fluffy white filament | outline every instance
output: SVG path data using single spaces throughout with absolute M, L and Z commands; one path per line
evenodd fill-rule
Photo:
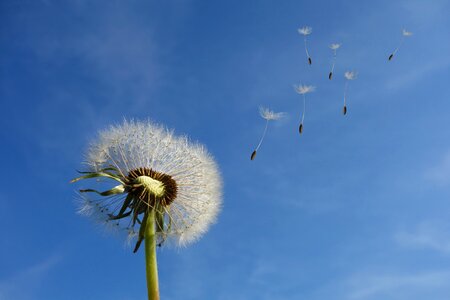
M 333 56 L 331 70 L 329 74 L 329 78 L 331 81 L 334 70 L 336 61 L 337 54 L 337 50 L 341 47 L 341 44 L 337 43 L 332 43 L 329 47 L 332 51 L 333 49 Z
M 222 183 L 218 168 L 213 158 L 202 145 L 190 142 L 186 136 L 176 136 L 170 131 L 163 127 L 150 122 L 144 122 L 124 121 L 123 125 L 113 126 L 99 134 L 99 139 L 92 143 L 87 154 L 87 162 L 92 172 L 112 166 L 116 168 L 125 176 L 133 169 L 146 168 L 169 175 L 175 180 L 178 188 L 177 196 L 170 206 L 164 208 L 166 213 L 165 222 L 172 223 L 161 239 L 179 246 L 183 246 L 200 238 L 215 220 L 220 210 L 222 195 Z M 107 214 L 117 212 L 124 200 L 126 193 L 107 197 L 100 197 L 96 199 L 85 199 L 79 211 L 88 215 Z M 125 218 L 113 222 L 131 233 L 128 237 L 134 239 L 135 235 L 130 226 L 130 219 Z
M 284 117 L 285 113 L 283 112 L 276 113 L 268 108 L 260 107 L 259 109 L 261 117 L 266 120 L 265 128 L 263 132 L 263 134 L 256 148 L 255 147 L 255 151 L 258 151 L 265 137 L 268 127 L 268 125 L 269 121 L 276 120 L 278 120 Z
M 262 118 L 268 121 L 273 120 L 278 120 L 282 118 L 285 114 L 284 112 L 275 113 L 275 112 L 267 108 L 261 107 L 259 109 L 260 114 Z
M 413 35 L 413 33 L 409 31 L 405 30 L 407 29 L 402 29 L 402 36 L 399 44 L 395 50 L 392 53 L 389 57 L 388 60 L 391 60 L 396 53 L 398 52 L 402 45 L 405 37 L 409 37 Z
M 308 50 L 307 43 L 307 36 L 311 34 L 312 32 L 312 27 L 305 26 L 301 28 L 298 28 L 298 33 L 304 36 L 304 46 L 308 61 L 308 62 L 311 66 L 312 62 L 311 57 Z
M 355 80 L 357 77 L 357 73 L 354 71 L 346 71 L 344 74 L 345 78 L 348 80 Z
M 402 35 L 405 36 L 411 36 L 414 34 L 412 32 L 408 31 L 405 29 L 402 30 Z
M 312 27 L 305 26 L 303 27 L 298 29 L 299 34 L 306 35 L 304 36 L 309 35 L 312 33 Z
M 340 48 L 341 44 L 337 43 L 333 43 L 329 46 L 330 48 L 331 49 L 335 51 Z
M 309 85 L 294 85 L 294 89 L 295 89 L 297 93 L 302 94 L 311 93 L 309 92 L 314 92 L 316 88 L 313 86 Z
M 302 95 L 303 97 L 303 109 L 300 124 L 300 133 L 302 133 L 302 130 L 305 117 L 306 109 L 306 96 L 304 96 L 308 93 L 314 92 L 316 88 L 315 86 L 309 85 L 294 85 L 294 88 L 297 93 Z

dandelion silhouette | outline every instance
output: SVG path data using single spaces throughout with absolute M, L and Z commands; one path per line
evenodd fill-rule
M 156 245 L 160 246 L 165 242 L 177 246 L 184 246 L 200 238 L 215 220 L 221 205 L 221 178 L 216 164 L 210 155 L 202 145 L 190 142 L 186 137 L 178 137 L 164 127 L 148 122 L 125 122 L 119 126 L 113 126 L 108 130 L 101 132 L 98 140 L 94 141 L 88 150 L 86 163 L 89 169 L 81 176 L 71 181 L 74 182 L 92 178 L 111 183 L 119 184 L 103 193 L 93 189 L 79 190 L 81 195 L 79 213 L 92 217 L 106 225 L 126 231 L 130 241 L 137 239 L 134 252 L 138 250 L 141 243 L 145 240 L 145 247 L 148 299 L 153 300 L 159 299 L 159 288 L 156 255 Z
M 307 36 L 311 34 L 312 32 L 312 28 L 306 26 L 298 29 L 299 34 L 300 34 L 304 36 L 304 44 L 305 50 L 307 57 L 309 65 L 313 64 L 312 63 L 312 60 L 310 55 L 309 54 L 307 46 Z
M 259 108 L 260 115 L 262 118 L 266 120 L 265 128 L 262 136 L 257 146 L 251 155 L 251 160 L 254 160 L 259 149 L 265 137 L 268 127 L 269 121 L 276 120 L 278 120 L 284 116 L 283 112 L 276 113 L 266 108 L 262 107 Z
M 402 36 L 400 42 L 398 46 L 388 58 L 389 61 L 391 61 L 394 56 L 398 51 L 402 45 L 404 41 L 405 37 L 409 37 L 413 35 L 413 33 L 408 31 L 404 29 L 402 31 Z
M 353 71 L 346 71 L 344 75 L 347 80 L 346 81 L 344 91 L 344 104 L 342 112 L 343 112 L 343 115 L 345 115 L 347 114 L 346 97 L 348 86 L 349 81 L 351 80 L 355 80 L 357 77 L 357 73 Z
M 294 85 L 294 87 L 295 91 L 303 96 L 303 110 L 301 120 L 299 127 L 299 133 L 302 134 L 306 108 L 306 96 L 304 96 L 308 93 L 315 91 L 315 87 L 314 86 L 302 85 Z
M 329 46 L 333 51 L 333 56 L 331 70 L 328 77 L 331 81 L 332 78 L 335 65 L 337 54 L 337 49 L 339 49 L 341 45 L 342 44 L 336 43 L 334 43 Z

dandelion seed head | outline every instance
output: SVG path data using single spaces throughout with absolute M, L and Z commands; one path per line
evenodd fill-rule
M 339 49 L 340 48 L 342 44 L 338 43 L 332 43 L 329 47 L 330 49 L 335 50 Z
M 414 34 L 412 32 L 408 31 L 405 29 L 402 30 L 402 35 L 406 37 L 412 36 Z
M 294 85 L 294 89 L 295 89 L 297 93 L 302 94 L 306 94 L 315 91 L 316 87 L 311 85 Z
M 357 77 L 357 73 L 354 71 L 346 71 L 344 74 L 345 78 L 348 80 L 355 80 Z
M 280 112 L 276 113 L 273 111 L 269 109 L 264 107 L 260 107 L 259 110 L 260 116 L 264 119 L 269 120 L 267 121 L 274 120 L 278 120 L 284 117 L 285 113 L 284 112 Z
M 131 217 L 115 218 L 126 200 L 128 194 L 134 193 L 132 198 L 136 199 L 133 205 L 129 205 L 137 215 L 136 224 L 143 220 L 141 215 L 148 210 L 157 208 L 162 215 L 162 229 L 157 233 L 159 241 L 167 241 L 169 245 L 184 246 L 200 238 L 215 220 L 221 208 L 222 194 L 222 182 L 218 167 L 213 158 L 208 152 L 203 145 L 191 142 L 186 136 L 175 136 L 173 132 L 162 126 L 150 122 L 124 121 L 122 125 L 112 126 L 99 134 L 99 138 L 90 145 L 86 157 L 90 172 L 114 173 L 116 180 L 121 180 L 126 186 L 125 190 L 111 189 L 115 193 L 104 197 L 97 197 L 87 198 L 84 193 L 79 206 L 79 213 L 104 221 L 107 226 L 121 228 L 129 233 L 129 239 L 134 238 L 134 228 L 130 228 Z M 102 177 L 105 182 L 110 179 Z M 104 171 L 110 169 L 114 171 Z
M 298 33 L 304 35 L 304 36 L 309 35 L 312 33 L 312 27 L 305 26 L 303 27 L 298 29 Z

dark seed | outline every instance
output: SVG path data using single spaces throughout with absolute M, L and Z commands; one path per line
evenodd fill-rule
M 344 116 L 345 114 L 346 116 L 347 110 L 347 108 L 348 107 L 344 106 L 342 111 Z
M 308 57 L 309 66 L 310 65 L 312 64 L 312 61 L 310 57 Z
M 251 161 L 252 159 L 253 161 L 256 156 L 257 151 L 255 150 L 254 150 L 251 155 Z
M 142 238 L 139 238 L 137 242 L 133 251 L 133 253 L 136 253 L 138 250 L 143 240 Z
M 331 72 L 330 71 L 328 78 L 329 76 L 330 81 L 332 78 L 333 73 Z
M 303 124 L 301 123 L 299 127 L 299 133 L 302 134 L 303 130 Z
M 394 55 L 395 54 L 391 54 L 388 59 L 389 61 L 392 60 L 392 59 Z

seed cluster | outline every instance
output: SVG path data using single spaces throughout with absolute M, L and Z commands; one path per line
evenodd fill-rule
M 138 199 L 146 204 L 151 207 L 156 207 L 157 204 L 165 207 L 170 205 L 175 199 L 177 195 L 177 185 L 174 179 L 169 175 L 155 171 L 149 168 L 138 168 L 130 171 L 126 179 L 126 183 L 128 188 L 128 192 Z M 150 192 L 143 184 L 137 184 L 136 179 L 142 176 L 146 176 L 151 178 L 162 183 L 164 190 L 163 196 L 159 197 Z M 142 207 L 143 213 L 146 208 Z M 139 210 L 138 214 L 142 212 Z

